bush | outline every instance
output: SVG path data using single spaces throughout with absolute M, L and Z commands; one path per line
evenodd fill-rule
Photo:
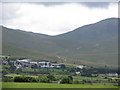
M 35 78 L 26 76 L 19 76 L 14 78 L 14 82 L 37 82 L 39 81 Z
M 74 83 L 72 84 L 80 84 L 80 81 L 76 80 L 72 82 Z
M 46 77 L 40 77 L 38 78 L 39 82 L 44 83 L 50 83 L 50 80 Z
M 9 77 L 3 77 L 2 80 L 4 82 L 13 82 L 15 80 L 13 78 Z
M 70 77 L 70 80 L 73 80 L 73 77 L 72 76 L 68 76 L 69 79 Z
M 72 80 L 68 77 L 63 77 L 60 83 L 63 84 L 72 84 Z
M 11 73 L 15 72 L 16 68 L 16 66 L 11 66 L 10 65 L 9 70 Z
M 3 70 L 2 72 L 2 76 L 3 75 L 9 74 L 9 71 L 7 70 Z
M 56 81 L 56 77 L 52 74 L 50 74 L 46 77 L 51 81 Z
M 86 83 L 93 83 L 89 80 L 84 80 L 81 82 Z
M 22 69 L 16 69 L 15 73 L 16 72 L 18 74 L 22 72 Z

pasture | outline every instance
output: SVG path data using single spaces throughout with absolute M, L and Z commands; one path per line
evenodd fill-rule
M 62 84 L 48 83 L 21 83 L 7 82 L 3 82 L 2 85 L 3 88 L 119 88 L 117 86 L 113 86 L 109 84 L 104 84 L 106 85 L 102 84 L 95 84 L 91 85 L 87 84 Z

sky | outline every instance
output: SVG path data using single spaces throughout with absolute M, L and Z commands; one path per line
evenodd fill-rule
M 109 18 L 117 18 L 118 16 L 118 4 L 116 3 L 99 3 L 90 2 L 84 3 L 62 3 L 59 2 L 55 3 L 46 2 L 42 3 L 3 3 L 2 6 L 2 16 L 0 14 L 0 17 L 2 17 L 2 23 L 0 21 L 0 25 L 1 24 L 9 28 L 18 29 L 19 29 L 32 32 L 45 34 L 50 35 L 57 35 L 65 33 L 73 30 L 79 27 L 89 24 L 95 23 L 101 20 Z

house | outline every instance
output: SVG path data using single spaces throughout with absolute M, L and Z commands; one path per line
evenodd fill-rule
M 76 68 L 82 69 L 86 67 L 85 65 L 80 65 L 76 66 Z
M 51 65 L 51 63 L 49 62 L 44 61 L 42 62 L 38 62 L 38 66 L 42 68 L 50 67 Z
M 18 60 L 14 61 L 14 66 L 16 66 L 18 68 L 65 68 L 65 65 L 63 64 L 52 63 L 48 61 L 46 61 L 36 62 L 30 59 L 25 59 L 21 60 Z
M 75 72 L 77 75 L 81 73 L 79 72 Z
M 22 60 L 17 60 L 14 62 L 14 66 L 19 67 L 19 65 L 21 69 L 21 67 L 26 68 L 31 68 L 31 65 L 33 65 L 29 63 L 33 61 L 30 59 L 24 59 Z
M 38 68 L 38 63 L 34 61 L 31 61 L 29 67 L 32 68 Z
M 17 69 L 22 68 L 23 68 L 22 65 L 20 65 L 16 66 Z
M 106 75 L 111 76 L 116 76 L 117 78 L 118 74 L 119 73 L 109 73 Z
M 8 65 L 8 62 L 6 61 L 2 61 L 2 65 Z
M 60 65 L 61 64 L 53 64 L 49 67 L 56 68 L 61 68 Z
M 52 63 L 50 67 L 55 68 L 65 68 L 65 65 L 63 64 L 58 64 L 54 63 L 53 65 Z

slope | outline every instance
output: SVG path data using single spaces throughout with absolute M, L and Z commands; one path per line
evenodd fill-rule
M 15 30 L 4 27 L 2 28 L 3 40 L 3 53 L 5 54 L 9 54 L 19 56 L 31 56 L 35 58 L 43 58 L 47 56 L 49 56 L 49 58 L 46 58 L 52 60 L 50 59 L 58 60 L 65 63 L 71 63 L 92 65 L 98 66 L 98 65 L 102 66 L 107 65 L 116 66 L 118 62 L 117 55 L 118 57 L 118 25 L 118 19 L 116 18 L 112 18 L 104 20 L 103 20 L 99 22 L 81 27 L 78 28 L 70 32 L 60 35 L 55 36 L 51 36 L 40 34 L 33 33 L 31 32 L 27 32 L 19 30 Z M 8 53 L 8 49 L 6 48 L 11 48 Z M 25 49 L 26 53 L 23 54 L 23 53 Z M 32 53 L 35 52 L 34 54 Z M 17 50 L 17 54 L 16 52 Z

